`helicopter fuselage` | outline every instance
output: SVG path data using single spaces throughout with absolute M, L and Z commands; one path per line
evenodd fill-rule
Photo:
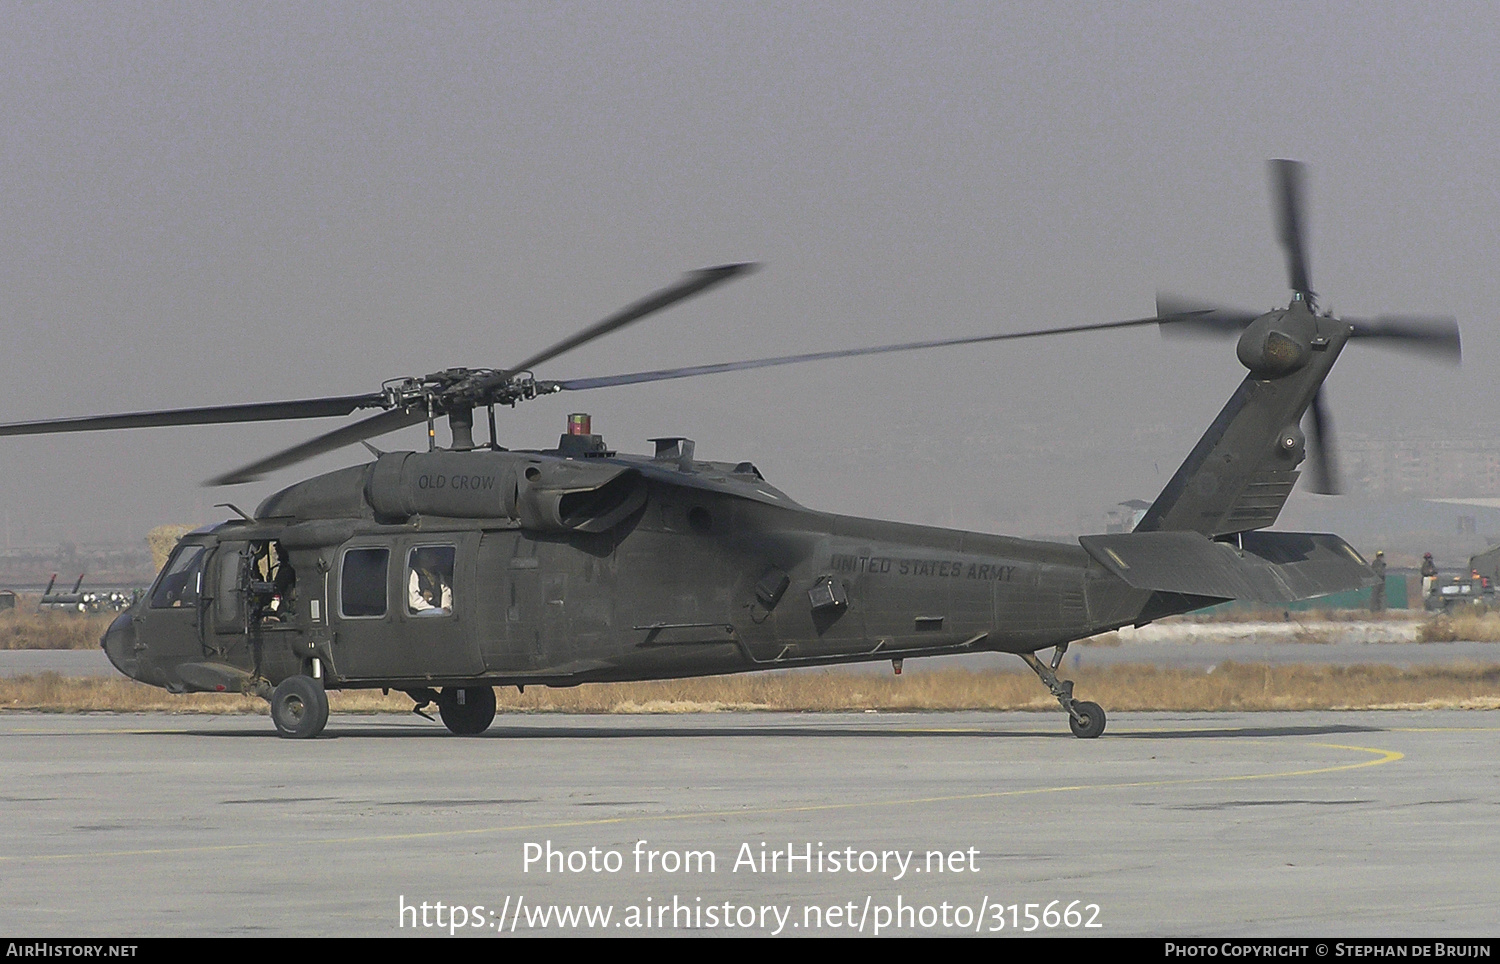
M 228 522 L 186 535 L 154 586 L 106 635 L 104 647 L 122 673 L 175 691 L 263 689 L 295 674 L 315 675 L 330 688 L 551 684 L 667 678 L 986 650 L 1027 653 L 1136 621 L 1153 595 L 1113 576 L 1081 547 L 835 515 L 805 509 L 765 482 L 753 465 L 697 462 L 679 445 L 667 445 L 653 458 L 614 455 L 595 442 L 591 451 L 390 453 L 371 463 L 302 482 L 266 500 L 253 519 Z

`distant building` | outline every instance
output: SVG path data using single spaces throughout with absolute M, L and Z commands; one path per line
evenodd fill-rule
M 1420 498 L 1500 496 L 1500 439 L 1472 439 L 1424 437 L 1390 440 L 1355 438 L 1340 441 L 1340 453 L 1347 466 L 1347 475 L 1363 494 L 1376 497 L 1412 496 Z

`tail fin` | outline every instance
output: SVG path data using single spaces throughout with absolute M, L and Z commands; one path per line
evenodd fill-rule
M 1306 443 L 1299 424 L 1351 333 L 1350 326 L 1334 318 L 1315 316 L 1299 298 L 1286 309 L 1264 315 L 1249 326 L 1241 337 L 1238 354 L 1251 371 L 1136 527 L 1135 531 L 1193 531 L 1212 537 L 1268 527 L 1275 522 L 1300 473 L 1296 468 L 1306 455 Z
M 78 594 L 81 588 L 81 585 L 84 578 L 85 574 L 81 573 L 71 591 L 72 594 Z
M 50 595 L 55 584 L 58 575 L 55 571 L 51 576 L 43 595 Z

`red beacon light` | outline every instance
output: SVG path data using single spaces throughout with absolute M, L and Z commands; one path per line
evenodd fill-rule
M 560 437 L 558 451 L 564 458 L 577 458 L 600 457 L 610 454 L 601 438 L 593 434 L 590 415 L 584 413 L 573 413 L 568 416 L 566 432 Z

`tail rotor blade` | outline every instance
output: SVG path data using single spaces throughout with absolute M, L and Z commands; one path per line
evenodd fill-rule
M 1313 492 L 1332 495 L 1339 494 L 1339 489 L 1331 421 L 1321 386 L 1315 395 L 1309 410 L 1312 431 L 1308 446 L 1312 475 L 1311 488 Z
M 1453 317 L 1384 315 L 1365 319 L 1345 318 L 1353 327 L 1352 337 L 1370 340 L 1378 346 L 1424 354 L 1435 359 L 1455 364 L 1461 362 L 1461 340 L 1457 321 Z
M 1310 302 L 1314 297 L 1309 278 L 1309 268 L 1305 244 L 1305 222 L 1303 198 L 1304 165 L 1297 161 L 1278 159 L 1270 162 L 1273 192 L 1276 197 L 1277 228 L 1280 242 L 1286 254 L 1290 287 Z

